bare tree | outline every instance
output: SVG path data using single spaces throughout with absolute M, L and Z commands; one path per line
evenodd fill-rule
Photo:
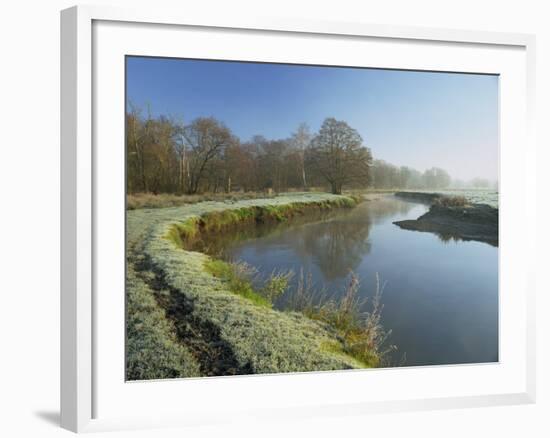
M 178 166 L 177 191 L 182 193 L 186 191 L 190 176 L 189 163 L 187 157 L 188 153 L 187 144 L 185 137 L 185 126 L 182 119 L 173 118 L 172 120 L 174 137 L 173 140 L 173 146 L 177 156 Z
M 340 193 L 343 186 L 364 188 L 370 185 L 376 188 L 446 188 L 450 183 L 450 177 L 443 169 L 433 168 L 422 173 L 415 169 L 403 166 L 398 167 L 382 160 L 372 160 L 370 150 L 362 145 L 362 140 L 358 133 L 344 122 L 326 118 L 320 130 L 313 138 L 305 124 L 301 124 L 289 139 L 267 139 L 261 136 L 254 136 L 250 141 L 242 143 L 223 123 L 213 118 L 199 118 L 186 126 L 181 118 L 158 116 L 153 118 L 147 108 L 147 114 L 144 118 L 141 110 L 129 102 L 126 120 L 127 187 L 128 193 L 146 192 L 159 193 L 192 193 L 242 190 L 246 191 L 272 189 L 276 192 L 286 191 L 290 188 L 304 188 L 329 184 L 331 192 Z M 489 186 L 489 181 L 478 179 L 462 185 Z
M 128 149 L 127 153 L 135 159 L 136 169 L 139 181 L 141 185 L 140 189 L 145 192 L 148 192 L 148 187 L 146 175 L 146 165 L 145 148 L 149 139 L 149 130 L 151 123 L 150 111 L 148 109 L 148 115 L 147 120 L 143 121 L 141 119 L 141 110 L 130 102 L 129 104 L 130 110 L 127 116 L 127 135 Z
M 309 164 L 316 171 L 330 184 L 332 193 L 341 194 L 344 184 L 357 183 L 366 184 L 369 178 L 372 156 L 370 150 L 362 145 L 362 139 L 358 132 L 343 121 L 339 121 L 333 118 L 327 118 L 323 123 L 318 134 L 314 138 L 310 147 L 307 151 L 307 160 Z
M 291 141 L 292 146 L 297 149 L 299 153 L 301 169 L 303 189 L 307 188 L 306 168 L 305 163 L 305 152 L 310 143 L 312 137 L 308 125 L 305 123 L 301 123 L 296 131 L 292 134 Z
M 223 151 L 233 140 L 230 130 L 225 126 L 214 118 L 197 118 L 189 125 L 184 128 L 184 136 L 191 153 L 189 159 L 189 182 L 187 192 L 193 194 L 198 192 L 201 181 L 205 176 L 209 165 L 222 155 Z
M 286 158 L 288 151 L 288 142 L 284 140 L 272 140 L 266 142 L 263 146 L 263 153 L 261 157 L 261 161 L 263 173 L 266 178 L 266 187 L 272 188 L 277 193 L 284 191 L 287 187 L 286 169 L 287 165 L 285 158 Z
M 443 169 L 435 167 L 432 167 L 424 172 L 422 176 L 425 188 L 433 188 L 437 189 L 449 187 L 451 180 L 450 175 Z
M 154 193 L 166 192 L 172 190 L 175 185 L 177 168 L 173 139 L 174 135 L 174 126 L 171 120 L 164 116 L 160 116 L 158 119 L 149 122 L 149 140 L 147 150 L 147 159 L 148 169 L 147 173 L 149 190 Z

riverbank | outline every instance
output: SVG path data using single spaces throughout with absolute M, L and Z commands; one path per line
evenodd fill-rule
M 434 233 L 444 240 L 456 239 L 454 240 L 478 241 L 488 243 L 494 246 L 498 246 L 498 209 L 485 204 L 468 203 L 465 198 L 457 197 L 447 197 L 434 193 L 404 192 L 396 192 L 396 196 L 416 202 L 431 204 L 429 211 L 415 220 L 405 220 L 393 222 L 402 229 Z
M 444 196 L 438 193 L 416 192 L 409 192 L 397 191 L 393 194 L 397 197 L 407 200 L 431 205 L 438 199 L 442 198 Z
M 127 212 L 127 379 L 132 380 L 203 376 L 330 370 L 361 368 L 375 365 L 375 357 L 368 363 L 346 353 L 341 336 L 332 326 L 322 321 L 309 318 L 298 312 L 282 312 L 235 293 L 225 279 L 212 272 L 212 258 L 203 253 L 185 249 L 204 233 L 221 232 L 243 222 L 282 221 L 305 214 L 311 209 L 329 209 L 356 206 L 357 198 L 319 193 L 296 193 L 271 198 L 220 202 L 205 202 L 170 208 L 132 210 Z
M 417 200 L 422 203 L 432 204 L 436 198 L 443 198 L 458 197 L 465 198 L 470 204 L 485 204 L 498 209 L 499 207 L 499 194 L 497 190 L 491 189 L 441 189 L 436 191 L 409 190 L 405 191 L 399 190 L 394 191 L 395 194 L 402 199 L 406 199 L 413 201 Z

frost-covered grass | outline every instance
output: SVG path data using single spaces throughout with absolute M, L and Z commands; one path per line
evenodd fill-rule
M 205 262 L 205 270 L 214 276 L 226 283 L 232 293 L 239 295 L 259 306 L 268 307 L 272 307 L 272 301 L 254 289 L 252 284 L 254 273 L 246 264 L 238 263 L 228 263 L 221 260 L 210 259 Z
M 496 190 L 482 189 L 469 189 L 431 190 L 407 190 L 401 191 L 397 191 L 398 194 L 416 194 L 419 196 L 424 194 L 428 197 L 440 196 L 440 197 L 454 199 L 451 203 L 456 202 L 466 204 L 485 204 L 497 209 L 499 208 L 499 194 Z M 428 198 L 427 199 L 422 202 L 427 202 Z
M 435 192 L 446 196 L 455 197 L 464 197 L 468 203 L 481 204 L 486 204 L 491 206 L 495 208 L 499 208 L 499 195 L 498 191 L 491 189 L 451 189 L 449 190 L 436 190 Z
M 127 304 L 127 369 L 126 374 L 128 380 L 155 379 L 159 377 L 200 376 L 200 370 L 199 365 L 188 349 L 177 341 L 174 325 L 165 317 L 165 312 L 156 301 L 153 291 L 149 289 L 145 283 L 137 277 L 133 266 L 129 263 L 127 274 L 127 286 L 129 290 Z
M 222 201 L 229 200 L 236 201 L 246 199 L 253 199 L 275 197 L 275 194 L 269 195 L 263 192 L 235 192 L 231 193 L 216 193 L 189 195 L 163 194 L 142 193 L 127 194 L 127 209 L 131 210 L 143 208 L 159 208 L 174 207 L 208 201 Z
M 337 208 L 352 208 L 358 203 L 357 198 L 342 196 L 335 199 L 320 199 L 316 201 L 303 201 L 301 196 L 293 196 L 294 201 L 290 203 L 276 203 L 241 206 L 237 205 L 221 210 L 208 210 L 197 216 L 192 216 L 183 221 L 174 223 L 168 231 L 166 236 L 179 246 L 183 248 L 189 248 L 192 243 L 200 239 L 205 235 L 210 235 L 222 232 L 232 228 L 236 228 L 258 223 L 283 222 L 298 216 L 302 216 L 313 210 L 321 211 Z
M 283 312 L 272 309 L 268 301 L 252 290 L 235 292 L 235 283 L 224 269 L 205 254 L 182 249 L 188 240 L 201 231 L 218 232 L 232 226 L 236 221 L 251 220 L 270 220 L 283 221 L 310 208 L 329 208 L 355 205 L 356 201 L 349 197 L 320 193 L 297 193 L 263 199 L 217 202 L 206 202 L 171 208 L 134 210 L 127 213 L 128 249 L 128 302 L 139 303 L 146 294 L 150 304 L 157 303 L 156 309 L 163 309 L 165 314 L 164 323 L 148 318 L 148 312 L 134 313 L 135 305 L 129 306 L 128 328 L 128 362 L 134 369 L 145 370 L 137 378 L 158 378 L 195 376 L 200 368 L 200 375 L 207 375 L 331 370 L 364 367 L 368 365 L 346 352 L 337 331 L 324 321 L 316 321 L 297 312 Z M 181 368 L 156 366 L 155 343 L 145 343 L 140 340 L 154 330 L 154 339 L 171 351 L 173 341 L 181 348 L 181 359 L 167 355 L 166 364 L 181 363 Z M 130 282 L 134 267 L 143 283 Z

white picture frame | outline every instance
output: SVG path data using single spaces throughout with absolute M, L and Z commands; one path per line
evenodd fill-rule
M 222 17 L 194 15 L 188 11 L 139 10 L 89 6 L 78 6 L 61 11 L 61 396 L 61 426 L 76 432 L 215 423 L 242 417 L 289 418 L 427 409 L 530 403 L 535 401 L 535 326 L 533 258 L 536 233 L 534 209 L 511 209 L 512 202 L 533 200 L 535 195 L 535 147 L 533 132 L 535 38 L 531 35 L 361 24 L 249 17 L 229 22 Z M 105 299 L 98 300 L 98 293 L 109 281 L 120 285 L 120 249 L 124 247 L 123 226 L 105 231 L 103 215 L 119 202 L 123 211 L 125 202 L 116 189 L 111 197 L 105 187 L 119 186 L 125 168 L 120 166 L 120 154 L 107 161 L 108 152 L 97 155 L 97 142 L 117 141 L 120 127 L 106 128 L 102 120 L 123 111 L 124 103 L 120 101 L 120 69 L 113 65 L 112 75 L 118 78 L 112 89 L 103 82 L 102 69 L 109 60 L 140 51 L 140 31 L 147 28 L 150 36 L 147 50 L 164 56 L 173 49 L 161 39 L 168 33 L 183 30 L 207 35 L 233 31 L 235 48 L 197 46 L 196 53 L 212 58 L 215 49 L 223 59 L 239 57 L 239 41 L 253 41 L 268 35 L 262 44 L 282 39 L 280 45 L 289 44 L 288 39 L 334 38 L 340 46 L 365 43 L 395 45 L 394 57 L 401 52 L 404 58 L 398 62 L 389 57 L 377 60 L 381 67 L 496 73 L 510 78 L 501 88 L 505 101 L 501 111 L 501 242 L 501 286 L 515 291 L 501 306 L 501 347 L 517 356 L 513 361 L 506 354 L 497 365 L 424 367 L 408 370 L 380 370 L 403 388 L 413 379 L 418 382 L 434 380 L 431 392 L 423 393 L 394 388 L 384 397 L 379 387 L 372 397 L 344 390 L 385 379 L 384 375 L 365 371 L 346 373 L 312 373 L 282 376 L 237 377 L 137 383 L 126 383 L 118 371 L 111 373 L 109 367 L 119 360 L 117 344 L 111 350 L 104 334 L 106 328 L 118 334 L 120 318 L 125 319 L 119 307 L 124 291 L 108 313 Z M 169 411 L 162 403 L 149 404 L 140 411 L 135 400 L 158 400 L 159 395 L 179 390 L 184 383 L 188 394 L 206 394 L 190 406 L 179 406 Z M 220 402 L 226 401 L 223 391 L 253 395 L 257 387 L 273 392 L 271 404 L 260 398 L 246 402 L 244 395 L 234 410 L 225 411 L 206 397 L 218 394 Z M 407 48 L 417 47 L 426 56 L 445 53 L 451 45 L 471 60 L 467 64 L 461 56 L 442 56 L 420 65 L 418 60 L 404 60 Z M 113 245 L 112 257 L 119 257 L 118 271 L 109 273 L 101 267 L 110 262 L 102 240 L 108 234 Z M 292 405 L 276 388 L 310 389 L 312 395 L 300 397 Z M 522 144 L 515 161 L 520 164 L 513 186 L 509 183 L 512 160 L 508 144 Z M 131 32 L 133 47 L 129 53 L 125 32 Z M 116 409 L 123 402 L 135 403 L 126 411 Z M 111 99 L 113 114 L 107 114 L 105 99 Z M 439 382 L 454 381 L 455 388 L 451 391 Z M 279 56 L 274 45 L 267 58 Z M 502 336 L 512 332 L 512 319 L 517 323 L 513 336 Z M 115 123 L 124 124 L 121 114 Z M 314 391 L 321 385 L 325 391 Z

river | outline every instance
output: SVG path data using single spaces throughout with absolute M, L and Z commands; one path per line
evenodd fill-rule
M 281 226 L 264 226 L 219 240 L 224 258 L 243 261 L 257 268 L 265 277 L 275 270 L 289 270 L 310 273 L 316 289 L 325 289 L 330 297 L 343 292 L 351 269 L 361 281 L 359 293 L 362 298 L 370 298 L 375 293 L 377 273 L 384 287 L 382 298 L 383 306 L 382 321 L 385 328 L 392 331 L 389 342 L 396 345 L 398 349 L 391 358 L 392 364 L 404 366 L 493 362 L 498 361 L 498 248 L 480 242 L 446 241 L 433 234 L 399 229 L 392 221 L 417 218 L 427 210 L 427 206 L 398 199 L 391 195 L 381 195 L 376 199 L 367 201 L 350 210 L 343 210 L 306 222 L 295 222 Z M 277 306 L 282 306 L 288 296 L 283 296 Z

